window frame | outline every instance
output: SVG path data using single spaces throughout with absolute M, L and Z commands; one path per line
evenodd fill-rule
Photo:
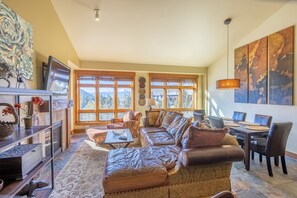
M 164 93 L 164 99 L 163 104 L 164 102 L 163 108 L 156 108 L 154 109 L 161 110 L 165 110 L 181 112 L 186 111 L 192 111 L 196 109 L 197 109 L 198 101 L 198 81 L 199 75 L 168 74 L 153 73 L 149 73 L 149 97 L 152 98 L 152 89 L 163 89 Z M 167 90 L 170 89 L 178 89 L 179 91 L 178 97 L 179 103 L 179 108 L 168 108 L 167 105 Z M 193 90 L 193 101 L 192 108 L 183 108 L 182 105 L 182 90 Z M 186 86 L 182 85 L 182 81 L 187 81 L 189 80 L 196 84 L 193 86 Z M 178 82 L 178 86 L 173 86 L 167 85 L 167 82 Z M 152 82 L 163 82 L 163 85 L 152 85 Z
M 99 120 L 99 113 L 113 113 L 115 118 L 117 118 L 118 113 L 127 112 L 131 110 L 135 110 L 135 72 L 122 72 L 102 71 L 80 70 L 75 70 L 74 72 L 75 76 L 75 80 L 74 85 L 75 83 L 74 94 L 74 109 L 75 114 L 74 117 L 76 125 L 104 125 L 110 123 L 110 120 Z M 95 110 L 84 110 L 80 109 L 80 87 L 90 87 L 95 88 Z M 99 109 L 99 88 L 114 88 L 114 109 Z M 131 108 L 127 109 L 118 109 L 118 88 L 131 88 L 131 94 L 132 104 Z M 96 121 L 80 121 L 80 113 L 96 113 Z M 80 77 L 95 77 L 95 84 L 80 84 Z M 114 84 L 100 84 L 99 81 L 103 77 L 110 77 L 114 79 Z M 131 85 L 118 85 L 118 81 L 126 81 L 124 80 L 131 81 Z

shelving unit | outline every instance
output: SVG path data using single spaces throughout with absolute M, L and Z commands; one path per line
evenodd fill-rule
M 0 141 L 0 153 L 9 148 L 21 143 L 22 141 L 32 137 L 46 130 L 50 130 L 51 143 L 51 154 L 49 157 L 45 157 L 41 163 L 31 170 L 28 174 L 23 180 L 13 181 L 4 181 L 4 188 L 0 192 L 0 198 L 11 198 L 15 196 L 41 169 L 50 164 L 51 168 L 51 187 L 44 188 L 42 191 L 48 191 L 42 194 L 48 196 L 54 187 L 54 166 L 53 162 L 54 158 L 53 159 L 54 153 L 53 155 L 54 150 L 53 145 L 53 132 L 52 128 L 53 124 L 53 118 L 52 113 L 53 115 L 52 104 L 52 93 L 48 91 L 40 90 L 21 89 L 13 88 L 6 88 L 0 87 L 0 98 L 4 97 L 4 95 L 8 96 L 15 96 L 14 98 L 15 100 L 10 102 L 11 104 L 20 102 L 21 97 L 26 96 L 39 96 L 48 97 L 49 102 L 50 124 L 45 126 L 35 126 L 31 129 L 24 129 L 24 127 L 20 127 L 20 122 L 15 132 L 6 140 Z

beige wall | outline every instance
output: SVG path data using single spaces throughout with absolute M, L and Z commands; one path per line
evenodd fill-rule
M 296 64 L 297 56 L 296 50 L 294 59 L 295 59 L 294 67 L 295 73 L 294 92 L 294 96 L 295 106 L 266 105 L 254 104 L 244 104 L 234 103 L 234 92 L 225 90 L 216 90 L 215 86 L 216 80 L 226 78 L 226 55 L 208 68 L 208 82 L 207 105 L 211 115 L 231 116 L 234 110 L 247 112 L 247 121 L 253 121 L 254 113 L 271 115 L 273 118 L 272 122 L 276 122 L 289 121 L 293 122 L 293 128 L 289 137 L 287 148 L 287 150 L 292 152 L 297 153 L 297 147 L 296 143 L 297 135 L 297 121 L 296 117 L 297 113 L 297 108 L 296 104 L 297 98 L 297 77 L 297 62 Z M 234 49 L 249 43 L 253 41 L 293 25 L 297 24 L 297 2 L 290 2 L 284 6 L 252 32 L 231 48 L 230 53 L 229 62 L 233 64 Z M 234 71 L 233 66 L 229 66 L 230 71 L 229 76 L 233 76 Z M 297 32 L 295 29 L 295 40 L 297 37 Z M 295 50 L 297 49 L 295 41 Z
M 36 89 L 42 89 L 41 72 L 42 62 L 48 62 L 48 56 L 51 55 L 63 62 L 67 65 L 69 60 L 76 65 L 79 66 L 79 59 L 64 29 L 54 9 L 50 0 L 3 0 L 3 4 L 4 3 L 13 10 L 24 19 L 32 25 L 33 29 L 33 46 L 34 52 L 33 56 L 34 72 L 34 81 L 27 81 L 28 87 Z

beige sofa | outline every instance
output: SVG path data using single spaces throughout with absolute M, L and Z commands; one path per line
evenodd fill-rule
M 140 197 L 144 198 L 148 197 L 205 197 L 214 195 L 224 190 L 231 190 L 230 173 L 233 162 L 242 160 L 244 156 L 244 152 L 239 146 L 235 138 L 229 135 L 225 135 L 220 145 L 208 147 L 187 149 L 180 147 L 180 139 L 176 136 L 172 134 L 172 139 L 164 144 L 160 144 L 155 142 L 148 138 L 147 134 L 162 132 L 171 134 L 169 129 L 157 125 L 153 126 L 149 126 L 150 131 L 142 129 L 140 133 L 142 144 L 145 146 L 141 148 L 122 148 L 109 151 L 106 161 L 105 170 L 102 180 L 106 198 L 127 197 Z M 189 126 L 188 120 L 183 128 L 181 123 L 180 128 L 182 134 L 187 126 Z M 152 121 L 152 117 L 147 117 L 147 122 Z

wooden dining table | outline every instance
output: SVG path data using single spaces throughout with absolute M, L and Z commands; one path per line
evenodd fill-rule
M 244 137 L 244 146 L 243 148 L 245 152 L 244 163 L 245 161 L 245 166 L 246 170 L 250 170 L 250 146 L 251 136 L 256 136 L 267 135 L 269 131 L 269 129 L 265 130 L 255 130 L 247 129 L 246 126 L 248 125 L 239 124 L 236 126 L 228 126 L 226 123 L 226 127 L 228 127 L 229 128 L 231 133 L 240 134 Z

